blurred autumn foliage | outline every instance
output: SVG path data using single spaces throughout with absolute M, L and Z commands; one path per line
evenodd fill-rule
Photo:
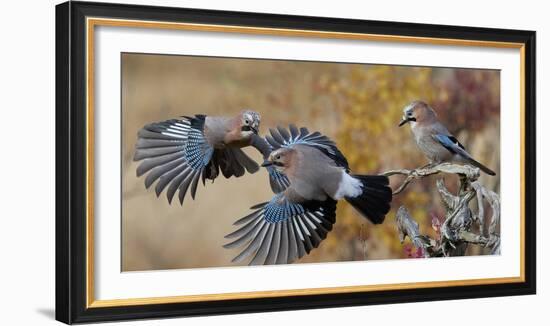
M 426 164 L 425 160 L 411 141 L 409 131 L 396 128 L 402 114 L 402 110 L 411 100 L 421 99 L 429 103 L 437 110 L 439 118 L 462 140 L 472 133 L 481 131 L 488 125 L 495 130 L 489 133 L 495 138 L 482 140 L 488 148 L 483 155 L 477 156 L 483 161 L 490 161 L 492 166 L 498 167 L 498 160 L 486 158 L 498 139 L 499 103 L 499 75 L 493 71 L 454 69 L 441 70 L 422 67 L 382 66 L 352 66 L 347 76 L 339 77 L 322 76 L 316 86 L 322 92 L 330 93 L 340 116 L 336 140 L 339 147 L 347 157 L 351 167 L 357 173 L 377 173 L 396 168 L 414 168 Z M 411 249 L 410 244 L 403 246 L 399 243 L 395 221 L 395 209 L 391 211 L 383 225 L 373 226 L 365 222 L 359 228 L 356 223 L 357 215 L 351 206 L 339 204 L 338 222 L 324 245 L 324 253 L 315 252 L 310 259 L 315 260 L 315 255 L 330 255 L 335 260 L 355 260 L 365 256 L 371 259 L 381 259 L 391 257 L 415 257 L 415 249 Z M 420 182 L 402 194 L 395 197 L 392 204 L 394 208 L 404 205 L 408 207 L 419 223 L 423 234 L 436 235 L 439 219 L 433 220 L 432 215 L 443 215 L 443 209 L 435 192 L 435 180 Z M 493 190 L 497 190 L 495 186 L 498 182 L 493 182 Z M 470 143 L 466 140 L 464 144 L 469 148 Z M 348 246 L 342 246 L 343 240 Z
M 412 100 L 421 99 L 431 104 L 447 127 L 469 150 L 472 155 L 496 171 L 497 177 L 482 176 L 481 181 L 489 189 L 499 192 L 500 132 L 500 75 L 498 71 L 466 69 L 350 64 L 127 54 L 123 57 L 123 270 L 231 266 L 231 258 L 238 252 L 222 249 L 223 236 L 232 230 L 231 223 L 248 212 L 247 208 L 259 202 L 266 201 L 271 195 L 265 171 L 238 179 L 220 180 L 201 189 L 195 201 L 188 200 L 182 207 L 168 205 L 164 197 L 157 199 L 152 192 L 144 190 L 143 181 L 135 177 L 135 164 L 131 160 L 137 130 L 146 123 L 182 115 L 205 114 L 232 115 L 244 108 L 252 108 L 262 114 L 261 132 L 266 133 L 268 128 L 291 123 L 323 132 L 335 141 L 348 160 L 354 173 L 375 174 L 395 168 L 415 168 L 427 163 L 414 144 L 408 127 L 398 128 L 403 107 Z M 395 212 L 400 205 L 406 205 L 419 224 L 421 233 L 437 237 L 439 218 L 444 212 L 437 194 L 434 177 L 416 182 L 400 195 L 394 197 L 391 210 L 383 224 L 374 226 L 365 220 L 343 201 L 338 204 L 337 222 L 325 241 L 309 255 L 301 259 L 299 263 L 418 257 L 418 252 L 408 244 L 400 244 L 395 223 Z M 446 183 L 451 191 L 456 186 L 457 180 L 449 177 Z M 473 246 L 468 255 L 489 253 Z M 259 154 L 249 151 L 254 159 L 260 160 Z M 396 178 L 391 180 L 394 186 L 401 181 Z

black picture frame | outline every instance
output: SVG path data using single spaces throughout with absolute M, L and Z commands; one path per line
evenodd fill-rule
M 56 5 L 56 319 L 67 324 L 91 322 L 166 317 L 258 312 L 378 304 L 533 294 L 536 292 L 536 232 L 535 228 L 536 196 L 535 51 L 536 32 L 529 31 L 358 20 L 189 9 L 147 6 L 94 3 L 73 1 Z M 369 34 L 519 43 L 524 44 L 525 129 L 525 204 L 524 281 L 515 283 L 408 289 L 385 291 L 345 293 L 228 300 L 101 307 L 88 307 L 86 288 L 86 236 L 86 164 L 87 160 L 86 143 L 86 17 L 109 17 L 113 18 L 206 24 L 227 25 Z

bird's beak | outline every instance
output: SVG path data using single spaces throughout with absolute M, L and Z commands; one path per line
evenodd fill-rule
M 262 167 L 266 167 L 274 165 L 273 164 L 273 162 L 266 160 L 261 164 Z
M 409 121 L 410 120 L 405 117 L 403 117 L 398 126 L 400 127 L 409 122 Z
M 258 127 L 251 127 L 252 131 L 256 134 L 258 134 L 259 130 L 258 131 Z

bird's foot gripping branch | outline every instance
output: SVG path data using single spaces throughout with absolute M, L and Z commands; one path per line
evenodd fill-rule
M 421 248 L 423 257 L 460 256 L 464 255 L 469 245 L 473 244 L 489 248 L 492 254 L 500 254 L 500 236 L 497 231 L 500 220 L 500 199 L 498 194 L 486 188 L 477 181 L 480 175 L 479 169 L 468 165 L 462 165 L 447 163 L 413 170 L 392 170 L 383 174 L 387 176 L 406 175 L 405 179 L 393 194 L 401 193 L 413 180 L 441 173 L 454 174 L 459 177 L 459 188 L 456 195 L 449 191 L 441 179 L 436 182 L 437 189 L 446 211 L 444 220 L 440 227 L 440 239 L 433 239 L 420 233 L 418 224 L 404 206 L 400 207 L 396 215 L 397 225 L 401 243 L 408 236 L 416 248 Z M 490 205 L 491 211 L 490 220 L 486 221 L 486 204 Z M 475 212 L 470 207 L 470 203 L 474 198 L 478 204 Z

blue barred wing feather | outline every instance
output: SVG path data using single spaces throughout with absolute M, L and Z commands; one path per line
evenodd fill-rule
M 274 166 L 270 166 L 266 167 L 267 170 L 269 175 L 270 185 L 274 193 L 278 193 L 282 192 L 287 188 L 290 186 L 290 181 L 287 176 L 283 173 L 276 170 Z
M 294 125 L 291 124 L 288 131 L 281 127 L 277 127 L 277 129 L 270 129 L 270 135 L 266 136 L 266 140 L 271 146 L 273 151 L 283 147 L 292 147 L 293 145 L 300 144 L 314 147 L 320 150 L 329 157 L 339 166 L 343 167 L 349 172 L 349 166 L 347 161 L 343 154 L 339 150 L 334 142 L 329 138 L 319 132 L 310 133 L 308 129 L 304 127 L 299 129 Z
M 300 203 L 293 202 L 286 198 L 283 192 L 274 196 L 270 201 L 252 207 L 253 212 L 233 223 L 241 228 L 227 235 L 226 238 L 235 240 L 223 246 L 227 248 L 245 247 L 241 253 L 233 259 L 233 262 L 240 262 L 250 258 L 249 265 L 268 264 L 281 264 L 290 263 L 308 254 L 324 240 L 335 222 L 336 206 L 337 202 L 331 199 L 322 202 L 318 201 L 308 201 Z
M 190 188 L 192 198 L 195 198 L 198 182 L 205 168 L 211 160 L 214 150 L 205 139 L 203 131 L 206 115 L 197 115 L 193 117 L 186 117 L 148 124 L 139 131 L 134 160 L 141 162 L 137 169 L 137 176 L 147 174 L 144 185 L 148 188 L 156 182 L 155 190 L 157 197 L 166 189 L 167 198 L 170 204 L 177 191 L 179 200 L 182 204 L 186 194 Z

